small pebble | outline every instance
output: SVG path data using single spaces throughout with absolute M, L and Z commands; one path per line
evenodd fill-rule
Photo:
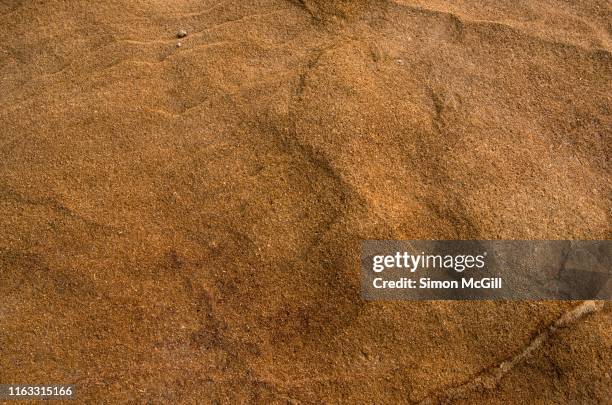
M 186 30 L 181 30 L 177 33 L 177 37 L 179 38 L 183 38 L 187 36 L 188 34 Z
M 181 42 L 178 42 L 176 46 L 180 48 L 182 46 Z

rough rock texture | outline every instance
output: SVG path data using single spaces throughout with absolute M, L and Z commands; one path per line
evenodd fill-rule
M 76 383 L 81 402 L 384 403 L 463 401 L 480 402 L 600 403 L 611 398 L 612 331 L 609 306 L 587 302 L 589 310 L 553 333 L 546 329 L 581 304 L 568 302 L 470 302 L 368 303 L 359 299 L 359 248 L 361 239 L 598 239 L 611 237 L 611 7 L 608 1 L 280 0 L 237 1 L 163 0 L 0 0 L 0 383 Z M 499 378 L 477 380 L 514 359 L 519 360 Z M 190 33 L 177 48 L 176 33 L 182 28 Z M 522 356 L 539 335 L 546 338 Z

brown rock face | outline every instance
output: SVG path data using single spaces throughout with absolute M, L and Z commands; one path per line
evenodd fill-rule
M 269 0 L 226 2 L 202 0 L 0 1 L 0 383 L 75 384 L 80 402 L 341 403 L 482 402 L 503 403 L 600 403 L 612 397 L 610 375 L 612 332 L 608 305 L 564 302 L 364 302 L 359 297 L 359 248 L 362 239 L 610 239 L 611 53 L 609 2 L 430 0 L 360 1 Z M 547 327 L 568 317 L 553 333 Z M 177 47 L 178 31 L 189 32 Z

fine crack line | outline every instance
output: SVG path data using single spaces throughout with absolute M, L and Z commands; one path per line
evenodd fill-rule
M 521 351 L 514 356 L 495 367 L 484 371 L 468 381 L 456 386 L 452 386 L 429 395 L 420 401 L 416 401 L 417 404 L 423 404 L 450 403 L 459 399 L 465 399 L 471 393 L 484 390 L 489 390 L 495 388 L 503 378 L 519 364 L 542 346 L 547 341 L 557 334 L 560 330 L 574 324 L 588 315 L 600 311 L 605 304 L 601 301 L 588 300 L 568 311 L 559 317 L 555 322 L 540 333 Z
M 120 231 L 120 229 L 103 223 L 99 223 L 84 216 L 69 208 L 58 200 L 48 197 L 29 197 L 21 194 L 7 185 L 0 183 L 0 200 L 5 200 L 12 201 L 16 203 L 43 207 L 51 210 L 66 217 L 83 223 L 92 228 L 105 231 L 110 231 L 115 232 Z
M 312 19 L 316 21 L 320 21 L 321 19 L 319 15 L 318 14 L 318 10 L 317 10 L 312 6 L 308 0 L 292 0 L 293 3 L 297 5 L 305 11 Z

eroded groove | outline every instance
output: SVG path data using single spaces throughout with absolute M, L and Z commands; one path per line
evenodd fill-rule
M 412 5 L 392 0 L 391 2 L 398 7 L 406 9 L 416 13 L 425 14 L 450 18 L 452 24 L 456 27 L 491 27 L 506 30 L 516 34 L 546 45 L 560 47 L 570 48 L 577 51 L 592 54 L 597 54 L 602 53 L 610 56 L 612 53 L 608 49 L 596 47 L 591 48 L 574 42 L 545 38 L 526 31 L 507 22 L 495 21 L 488 20 L 472 19 L 456 13 L 448 11 L 443 11 L 432 8 Z

